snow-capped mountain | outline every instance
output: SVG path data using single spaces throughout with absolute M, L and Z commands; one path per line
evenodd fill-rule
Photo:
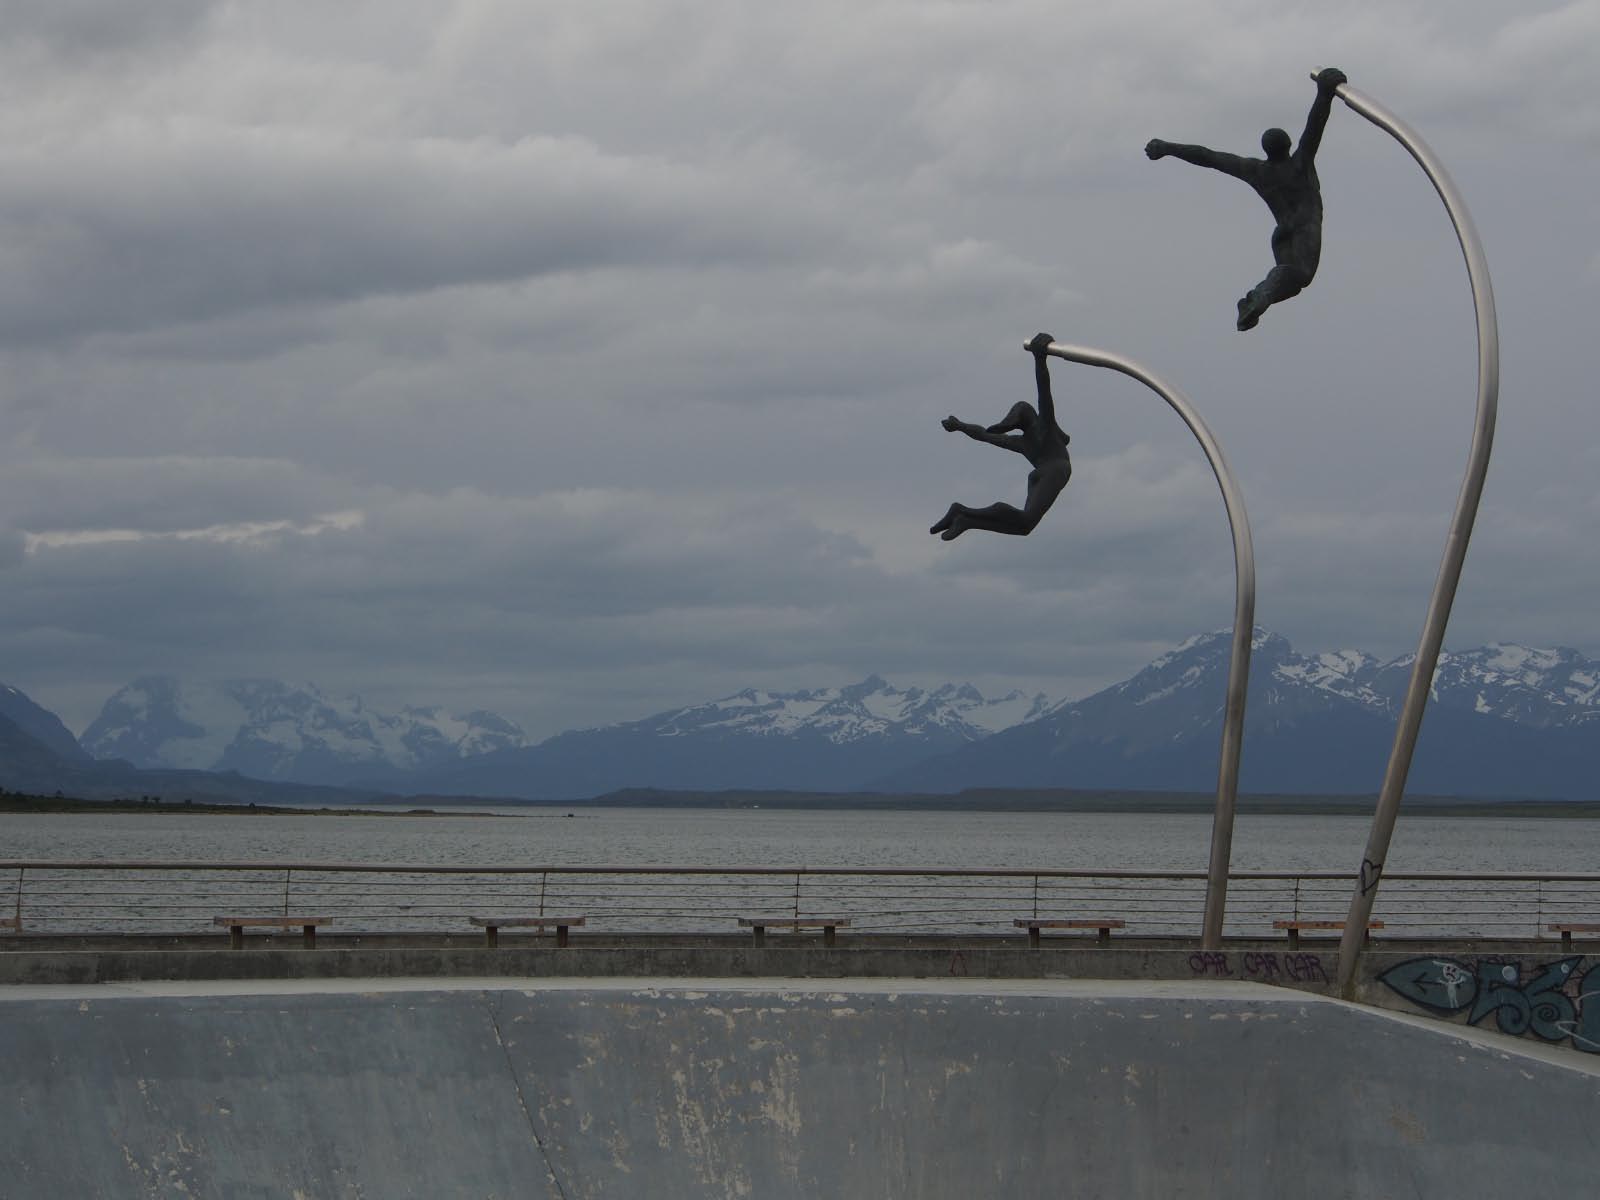
M 876 775 L 895 770 L 1042 715 L 1052 707 L 1048 697 L 1015 692 L 991 701 L 969 685 L 946 685 L 933 690 L 900 690 L 875 675 L 850 686 L 783 693 L 750 689 L 715 701 L 663 712 L 636 722 L 564 733 L 534 747 L 496 753 L 421 773 L 412 781 L 418 790 L 557 799 L 587 797 L 628 787 L 699 789 L 772 788 L 803 790 L 850 790 Z
M 947 734 L 968 742 L 1042 715 L 1051 705 L 1043 693 L 1029 697 L 1016 690 L 996 700 L 987 699 L 969 684 L 948 684 L 932 691 L 897 689 L 875 674 L 859 683 L 843 687 L 775 694 L 751 689 L 708 703 L 670 711 L 637 723 L 662 737 L 685 736 L 718 730 L 765 738 L 812 733 L 839 744 L 887 736 L 934 737 Z
M 984 741 L 874 781 L 891 790 L 954 790 L 975 785 L 1208 790 L 1215 785 L 1231 633 L 1222 631 L 1191 639 L 1121 683 Z M 1463 795 L 1593 797 L 1600 786 L 1600 664 L 1567 649 L 1539 650 L 1504 644 L 1441 655 L 1408 786 L 1411 791 Z M 1282 637 L 1258 629 L 1254 634 L 1240 788 L 1257 792 L 1375 792 L 1380 782 L 1414 656 L 1383 662 L 1356 650 L 1302 656 Z
M 1442 654 L 1432 685 L 1432 699 L 1442 707 L 1465 709 L 1536 728 L 1585 727 L 1600 730 L 1593 722 L 1600 721 L 1600 664 L 1569 649 L 1536 649 L 1510 644 L 1497 644 L 1466 652 Z M 1380 668 L 1375 686 L 1398 703 L 1409 676 L 1411 655 Z
M 359 697 L 330 698 L 315 688 L 262 679 L 199 683 L 152 675 L 134 681 L 112 696 L 79 740 L 83 748 L 98 759 L 121 758 L 141 768 L 176 768 L 230 771 L 261 779 L 321 783 L 382 780 L 470 756 L 523 745 L 527 740 L 517 725 L 484 710 L 455 716 L 436 708 L 409 707 L 387 714 L 367 706 Z
M 482 711 L 455 718 L 430 707 L 381 714 L 356 699 L 332 700 L 314 688 L 257 680 L 202 686 L 160 677 L 140 679 L 115 695 L 80 740 L 97 758 L 118 757 L 142 767 L 229 770 L 260 779 L 326 784 L 367 783 L 407 792 L 576 800 L 622 789 L 950 792 L 973 786 L 1209 791 L 1215 785 L 1230 636 L 1225 630 L 1190 639 L 1122 682 L 1080 700 L 1055 704 L 1043 695 L 1010 694 L 991 701 L 966 684 L 901 691 L 875 675 L 850 686 L 791 692 L 751 690 L 622 724 L 568 732 L 531 747 L 512 723 Z M 1600 786 L 1600 664 L 1572 651 L 1501 644 L 1442 655 L 1409 782 L 1410 791 L 1440 794 L 1596 798 Z M 1380 783 L 1411 665 L 1409 655 L 1385 662 L 1355 650 L 1300 655 L 1282 636 L 1255 632 L 1240 784 L 1245 792 L 1372 794 Z M 34 736 L 62 740 L 49 713 L 0 691 L 0 715 L 25 720 Z

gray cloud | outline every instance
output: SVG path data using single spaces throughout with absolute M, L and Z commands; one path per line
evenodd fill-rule
M 12 43 L 33 50 L 44 50 L 55 56 L 58 65 L 69 66 L 83 56 L 99 56 L 112 53 L 147 52 L 194 36 L 217 0 L 160 0 L 134 5 L 108 4 L 98 0 L 0 0 L 0 18 Z
M 110 691 L 139 671 L 289 676 L 391 699 L 495 706 L 539 732 L 630 717 L 748 685 L 813 686 L 867 674 L 1083 694 L 1232 614 L 1233 565 L 1217 488 L 1182 423 L 1132 380 L 1059 362 L 1052 368 L 1077 471 L 1056 509 L 1030 539 L 930 539 L 925 530 L 951 500 L 1021 499 L 1021 463 L 938 428 L 946 412 L 989 422 L 1032 391 L 1022 340 L 1038 329 L 1134 355 L 1185 389 L 1225 446 L 1250 504 L 1261 576 L 1260 619 L 1307 648 L 1411 649 L 1440 552 L 1471 423 L 1473 333 L 1459 251 L 1435 197 L 1402 150 L 1341 105 L 1320 154 L 1329 223 L 1316 284 L 1244 337 L 1232 331 L 1233 302 L 1269 265 L 1270 214 L 1233 180 L 1139 154 L 1153 134 L 1248 151 L 1268 123 L 1297 130 L 1313 94 L 1306 72 L 1329 61 L 1424 133 L 1458 179 L 1489 248 L 1505 345 L 1501 440 L 1450 638 L 1565 643 L 1600 654 L 1593 610 L 1600 423 L 1580 361 L 1597 299 L 1592 207 L 1600 110 L 1588 81 L 1600 5 L 1403 4 L 1332 10 L 1150 1 L 1071 11 L 1043 3 L 859 4 L 840 14 L 799 6 L 452 4 L 352 4 L 10 5 L 0 146 L 0 525 L 0 674 L 83 725 Z

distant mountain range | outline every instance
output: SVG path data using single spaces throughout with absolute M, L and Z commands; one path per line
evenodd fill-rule
M 122 758 L 136 767 L 232 771 L 258 779 L 336 785 L 399 786 L 410 773 L 497 750 L 526 745 L 527 738 L 515 723 L 482 710 L 455 717 L 436 707 L 408 707 L 391 714 L 371 708 L 358 697 L 332 699 L 313 686 L 294 686 L 267 678 L 201 684 L 161 675 L 137 679 L 110 697 L 82 736 L 81 747 L 96 759 Z
M 708 703 L 669 711 L 635 722 L 561 734 L 535 746 L 504 750 L 417 773 L 412 782 L 420 792 L 578 799 L 633 786 L 706 790 L 757 787 L 820 791 L 854 791 L 872 779 L 911 767 L 933 756 L 987 739 L 999 731 L 1042 716 L 1052 708 L 1048 697 L 1015 692 L 991 701 L 968 685 L 947 685 L 931 691 L 899 690 L 875 675 L 848 687 L 781 693 L 748 690 Z
M 1215 787 L 1230 636 L 1221 632 L 1194 638 L 1121 683 L 985 740 L 873 781 L 885 791 L 951 790 L 976 786 L 1196 790 Z M 1600 664 L 1567 650 L 1536 650 L 1511 644 L 1441 655 L 1407 790 L 1442 795 L 1592 799 L 1600 794 Z M 1240 785 L 1245 792 L 1375 793 L 1381 781 L 1414 656 L 1383 662 L 1357 651 L 1300 656 L 1283 637 L 1257 630 L 1253 644 Z
M 576 800 L 633 787 L 706 792 L 730 789 L 949 794 L 969 787 L 1203 791 L 1214 789 L 1230 636 L 1221 631 L 1191 639 L 1121 683 L 1075 702 L 1017 693 L 990 700 L 968 685 L 899 690 L 876 675 L 846 687 L 782 693 L 753 690 L 619 725 L 563 733 L 533 746 L 512 721 L 481 710 L 456 717 L 435 706 L 380 713 L 357 698 L 332 700 L 315 688 L 262 679 L 201 685 L 165 677 L 143 677 L 113 695 L 79 741 L 56 718 L 14 689 L 0 689 L 0 787 L 41 791 L 51 778 L 76 779 L 81 792 L 106 771 L 121 791 L 160 791 L 149 772 L 161 773 L 167 791 L 206 784 L 242 796 L 258 780 L 316 789 L 337 786 L 375 793 Z M 1600 784 L 1600 664 L 1572 652 L 1497 645 L 1442 656 L 1408 790 L 1441 795 L 1596 799 Z M 1263 793 L 1372 794 L 1381 780 L 1412 659 L 1382 661 L 1356 651 L 1301 656 L 1281 637 L 1258 630 L 1254 643 L 1240 788 Z

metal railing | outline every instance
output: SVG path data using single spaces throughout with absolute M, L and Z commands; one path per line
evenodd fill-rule
M 885 934 L 1015 934 L 1015 917 L 1122 917 L 1129 936 L 1195 937 L 1200 932 L 1208 877 L 1203 871 L 661 866 L 448 866 L 306 863 L 215 863 L 0 860 L 0 917 L 14 917 L 21 932 L 175 934 L 211 932 L 216 915 L 328 916 L 340 932 L 467 932 L 470 915 L 585 915 L 587 933 L 732 933 L 737 916 L 848 916 L 853 932 Z M 1600 873 L 1397 873 L 1389 874 L 1381 908 L 1384 937 L 1544 937 L 1551 922 L 1600 922 Z M 1274 920 L 1342 920 L 1351 877 L 1335 872 L 1236 872 L 1230 876 L 1227 937 L 1275 937 Z

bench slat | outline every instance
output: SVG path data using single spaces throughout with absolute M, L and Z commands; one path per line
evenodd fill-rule
M 1298 949 L 1300 931 L 1307 930 L 1343 931 L 1346 922 L 1342 920 L 1286 920 L 1273 921 L 1273 928 L 1287 930 L 1288 943 L 1291 950 Z M 1372 920 L 1367 923 L 1367 931 L 1384 928 L 1384 923 L 1380 920 Z
M 1041 929 L 1094 929 L 1098 931 L 1097 942 L 1100 946 L 1109 946 L 1111 929 L 1125 929 L 1125 919 L 1104 917 L 1098 918 L 1016 918 L 1012 921 L 1015 927 L 1027 929 L 1030 947 L 1037 949 L 1042 946 Z
M 581 915 L 567 916 L 497 916 L 469 915 L 468 922 L 485 930 L 485 943 L 487 947 L 498 947 L 498 930 L 503 927 L 536 928 L 541 930 L 548 926 L 553 926 L 556 933 L 556 942 L 559 949 L 569 946 L 569 927 L 586 925 L 586 917 Z
M 852 921 L 847 917 L 737 917 L 738 926 L 752 929 L 755 945 L 763 946 L 766 927 L 780 927 L 797 931 L 809 928 L 822 928 L 824 945 L 831 947 L 835 944 L 836 930 L 841 927 L 848 928 Z
M 229 928 L 231 949 L 243 949 L 245 927 L 302 928 L 304 945 L 309 948 L 314 948 L 317 927 L 332 923 L 333 918 L 325 916 L 280 916 L 257 917 L 235 916 L 218 916 L 213 918 L 213 924 Z

